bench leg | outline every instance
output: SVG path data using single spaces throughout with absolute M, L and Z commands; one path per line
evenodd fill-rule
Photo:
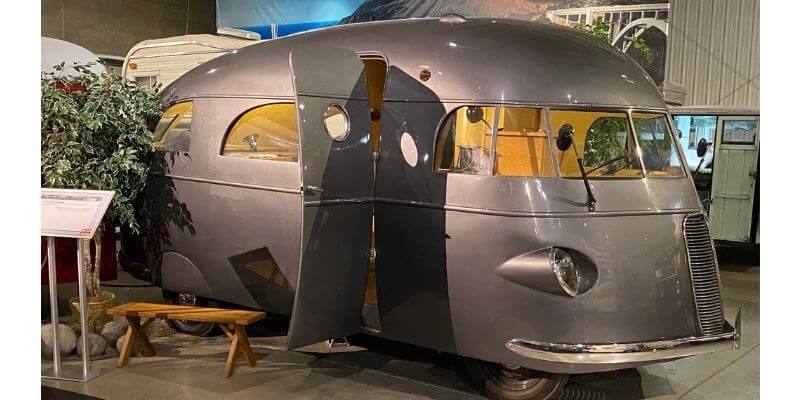
M 145 333 L 145 329 L 151 324 L 154 319 L 149 319 L 141 326 L 138 317 L 125 317 L 129 324 L 129 329 L 132 329 L 135 343 L 140 349 L 142 356 L 148 357 L 156 355 L 155 351 Z
M 240 340 L 240 345 L 243 353 L 250 367 L 255 367 L 256 363 L 255 358 L 252 352 L 247 334 L 244 326 L 236 325 L 235 331 Z
M 231 339 L 232 340 L 227 359 L 225 369 L 224 377 L 227 378 L 231 377 L 233 373 L 236 356 L 238 352 L 239 342 L 239 337 L 237 333 L 233 333 Z
M 123 345 L 119 356 L 118 363 L 119 368 L 125 367 L 128 363 L 134 340 L 133 335 L 133 329 L 129 324 L 129 326 L 123 340 Z
M 118 361 L 118 367 L 123 367 L 127 365 L 134 345 L 136 345 L 140 348 L 142 356 L 152 356 L 156 354 L 151 344 L 144 333 L 145 329 L 152 323 L 153 319 L 147 320 L 144 324 L 140 324 L 138 317 L 126 317 L 128 324 L 128 328 L 123 340 L 123 344 Z
M 254 367 L 256 366 L 255 358 L 252 352 L 246 332 L 245 327 L 243 326 L 232 324 L 229 327 L 224 324 L 217 324 L 221 329 L 232 342 L 230 347 L 226 364 L 225 375 L 226 378 L 232 376 L 237 353 L 241 351 L 245 358 L 249 366 Z

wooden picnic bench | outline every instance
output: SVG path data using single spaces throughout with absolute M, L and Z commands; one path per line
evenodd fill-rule
M 134 345 L 138 347 L 142 356 L 155 356 L 155 350 L 145 334 L 147 328 L 154 319 L 184 320 L 198 322 L 208 322 L 217 324 L 231 341 L 224 374 L 226 378 L 232 376 L 237 353 L 240 349 L 251 368 L 257 365 L 245 330 L 246 326 L 266 317 L 266 312 L 242 310 L 174 305 L 132 302 L 121 305 L 108 310 L 108 314 L 124 316 L 128 323 L 128 329 L 123 341 L 123 345 L 119 356 L 118 367 L 123 367 L 127 365 L 132 349 Z M 141 318 L 150 318 L 141 324 Z

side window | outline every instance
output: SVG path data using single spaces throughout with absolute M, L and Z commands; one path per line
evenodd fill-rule
M 192 102 L 181 102 L 171 106 L 166 110 L 156 126 L 154 130 L 154 149 L 175 152 L 188 152 L 190 147 L 191 122 L 192 112 Z
M 757 121 L 753 119 L 754 120 L 724 120 L 723 125 L 723 129 L 722 144 L 741 144 L 750 145 L 755 144 L 755 140 L 757 131 Z
M 674 115 L 673 119 L 676 129 L 679 142 L 678 144 L 682 149 L 688 165 L 692 170 L 696 170 L 699 166 L 698 174 L 711 174 L 713 167 L 713 154 L 716 128 L 717 126 L 717 116 L 707 115 Z M 709 145 L 706 153 L 703 158 L 697 156 L 696 149 L 697 143 L 704 138 Z M 702 159 L 703 164 L 699 165 Z M 672 165 L 679 166 L 677 163 Z
M 554 173 L 543 111 L 537 108 L 492 106 L 466 106 L 458 109 L 447 117 L 439 134 L 437 146 L 437 170 L 443 172 L 521 177 L 553 177 Z M 494 156 L 494 165 L 489 165 L 492 153 Z M 493 134 L 497 135 L 493 144 Z
M 436 167 L 438 171 L 457 173 L 485 175 L 489 173 L 489 153 L 495 113 L 495 107 L 466 106 L 460 108 L 448 115 L 440 130 L 437 141 L 436 156 Z
M 296 112 L 294 103 L 277 103 L 257 107 L 246 112 L 238 118 L 227 134 L 222 151 L 223 156 L 253 159 L 298 162 L 298 133 Z

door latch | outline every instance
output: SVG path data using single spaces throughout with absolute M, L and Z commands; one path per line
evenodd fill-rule
M 317 186 L 311 185 L 305 185 L 303 188 L 304 193 L 308 194 L 319 193 L 323 192 L 323 189 Z

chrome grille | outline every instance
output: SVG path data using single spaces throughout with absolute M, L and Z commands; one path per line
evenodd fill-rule
M 712 240 L 705 219 L 702 214 L 693 214 L 685 218 L 683 227 L 692 282 L 697 315 L 701 330 L 703 335 L 710 335 L 722 333 L 724 325 L 724 312 L 720 292 L 720 286 L 718 268 Z

